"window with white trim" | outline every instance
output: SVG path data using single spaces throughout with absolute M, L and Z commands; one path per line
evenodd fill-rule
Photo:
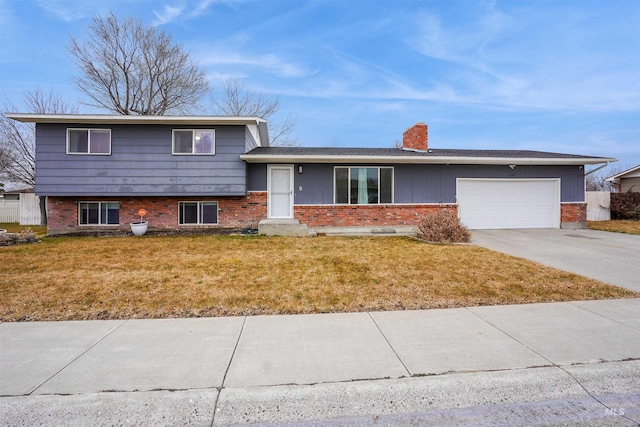
M 334 204 L 380 204 L 393 203 L 393 167 L 334 167 Z
M 119 202 L 78 202 L 78 215 L 79 225 L 119 225 Z
M 215 129 L 174 129 L 172 133 L 172 154 L 177 155 L 191 154 L 206 155 L 211 155 L 215 154 Z
M 67 131 L 67 154 L 80 154 L 103 155 L 111 155 L 111 129 L 87 129 L 69 128 Z
M 197 201 L 199 202 L 179 202 L 179 225 L 216 225 L 218 222 L 218 202 Z

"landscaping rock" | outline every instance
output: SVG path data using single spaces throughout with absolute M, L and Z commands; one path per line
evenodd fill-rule
M 28 229 L 26 229 L 19 233 L 4 233 L 0 234 L 0 246 L 8 246 L 20 244 L 32 243 L 39 242 L 39 240 L 34 232 Z

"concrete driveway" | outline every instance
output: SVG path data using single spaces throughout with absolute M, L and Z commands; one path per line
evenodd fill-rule
M 591 230 L 535 229 L 512 229 L 508 230 L 473 230 L 471 242 L 479 246 L 507 254 L 532 260 L 543 264 L 615 285 L 640 292 L 640 236 Z

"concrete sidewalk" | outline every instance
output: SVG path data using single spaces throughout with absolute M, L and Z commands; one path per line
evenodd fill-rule
M 426 425 L 492 424 L 498 419 L 507 419 L 506 425 L 528 424 L 534 416 L 543 426 L 567 423 L 602 425 L 636 425 L 640 418 L 640 299 L 633 299 L 417 311 L 190 319 L 9 323 L 0 325 L 0 425 L 115 425 L 221 425 L 253 422 L 346 425 L 374 423 L 409 424 L 417 420 Z

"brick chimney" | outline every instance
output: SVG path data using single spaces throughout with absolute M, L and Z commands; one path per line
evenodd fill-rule
M 406 130 L 403 134 L 403 143 L 402 145 L 403 149 L 416 150 L 428 150 L 428 126 L 421 122 L 416 124 L 412 127 Z

